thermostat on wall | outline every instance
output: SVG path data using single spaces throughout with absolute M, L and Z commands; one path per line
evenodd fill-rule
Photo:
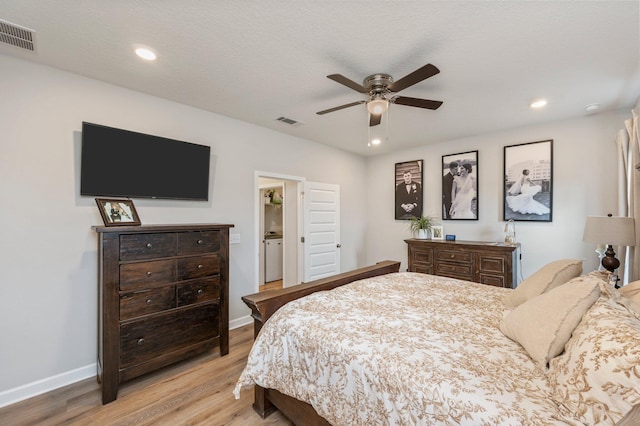
M 454 241 L 456 240 L 456 236 L 451 234 L 447 234 L 445 237 L 446 241 Z

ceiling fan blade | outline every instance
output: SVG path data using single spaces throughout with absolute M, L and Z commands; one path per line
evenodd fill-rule
M 352 89 L 360 93 L 367 93 L 369 92 L 366 88 L 359 84 L 345 77 L 340 74 L 333 74 L 326 77 L 330 79 Z
M 438 101 L 416 98 L 400 96 L 395 96 L 389 100 L 391 103 L 402 105 L 416 107 L 434 110 L 438 109 L 443 103 L 442 101 Z
M 325 110 L 317 112 L 316 114 L 321 115 L 339 110 L 358 105 L 365 103 L 367 101 L 361 100 L 363 101 L 358 101 L 343 105 L 335 107 Z
M 373 114 L 369 114 L 369 126 L 372 127 L 379 125 L 381 122 L 382 114 L 377 114 L 379 115 Z
M 392 92 L 398 92 L 406 88 L 435 75 L 439 73 L 439 69 L 435 66 L 431 64 L 428 64 L 389 85 L 388 89 Z

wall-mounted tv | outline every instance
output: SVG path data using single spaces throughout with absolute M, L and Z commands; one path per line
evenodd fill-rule
M 195 200 L 208 200 L 209 190 L 210 147 L 91 123 L 83 122 L 82 134 L 80 195 Z

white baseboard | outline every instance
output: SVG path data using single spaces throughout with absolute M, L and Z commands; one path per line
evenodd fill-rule
M 0 393 L 0 408 L 19 402 L 50 391 L 91 377 L 96 377 L 97 373 L 97 367 L 95 363 L 80 368 L 43 379 L 1 392 Z
M 253 323 L 253 319 L 249 314 L 245 316 L 234 320 L 230 320 L 229 327 L 230 331 L 231 330 Z
M 1 392 L 0 393 L 0 408 L 19 402 L 50 391 L 97 375 L 97 366 L 95 363 L 90 365 L 43 379 Z M 253 323 L 252 317 L 249 315 L 230 321 L 229 328 L 231 330 Z

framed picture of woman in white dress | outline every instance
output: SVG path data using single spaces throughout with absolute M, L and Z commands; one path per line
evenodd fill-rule
M 503 202 L 504 220 L 525 221 L 541 221 L 548 222 L 552 221 L 552 205 L 553 153 L 553 140 L 540 141 L 508 146 L 504 146 L 504 193 Z
M 442 156 L 442 218 L 445 220 L 478 220 L 479 212 L 478 177 L 479 175 L 478 169 L 479 165 L 478 156 L 478 151 L 470 151 L 468 152 L 446 155 Z

